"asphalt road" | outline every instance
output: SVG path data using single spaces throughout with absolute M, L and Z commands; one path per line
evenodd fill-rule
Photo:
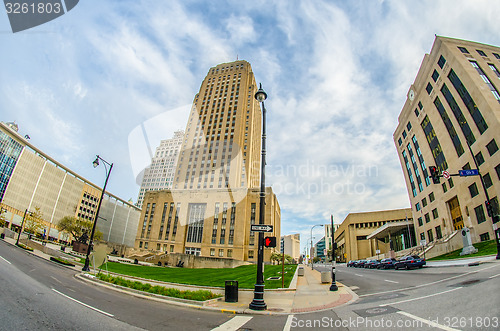
M 347 285 L 352 286 L 360 297 L 354 304 L 314 313 L 287 315 L 241 315 L 186 308 L 134 297 L 105 288 L 97 287 L 74 278 L 75 272 L 59 265 L 36 257 L 18 248 L 0 240 L 0 330 L 135 330 L 139 329 L 154 330 L 300 330 L 320 330 L 327 329 L 350 330 L 373 330 L 430 329 L 463 330 L 500 329 L 499 308 L 500 263 L 483 264 L 477 267 L 431 268 L 407 271 L 355 269 L 338 266 L 337 279 Z M 480 328 L 486 325 L 490 328 Z

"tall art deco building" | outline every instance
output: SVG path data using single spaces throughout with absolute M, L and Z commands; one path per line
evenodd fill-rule
M 441 242 L 446 243 L 464 227 L 469 228 L 473 242 L 494 239 L 494 227 L 485 207 L 486 191 L 493 207 L 493 214 L 498 215 L 498 197 L 500 193 L 500 154 L 498 146 L 500 140 L 500 47 L 437 36 L 430 54 L 426 54 L 414 83 L 410 87 L 405 104 L 399 118 L 399 124 L 394 134 L 394 138 L 405 177 L 411 203 L 417 239 L 431 243 Z M 449 178 L 441 177 L 439 183 L 433 183 L 429 171 L 429 166 L 436 166 L 439 174 L 443 173 Z M 458 176 L 460 170 L 477 169 L 481 176 Z
M 135 249 L 142 250 L 192 254 L 209 257 L 233 258 L 238 260 L 253 261 L 257 259 L 257 235 L 250 232 L 250 225 L 258 222 L 261 152 L 261 109 L 254 96 L 258 88 L 250 64 L 244 60 L 218 65 L 210 69 L 194 99 L 184 136 L 174 177 L 173 189 L 146 193 L 136 240 Z M 278 202 L 271 188 L 266 188 L 265 224 L 274 225 L 274 232 L 268 236 L 280 236 L 280 210 Z M 269 259 L 270 251 L 266 250 L 265 259 Z

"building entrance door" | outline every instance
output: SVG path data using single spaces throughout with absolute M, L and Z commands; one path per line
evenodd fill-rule
M 464 226 L 463 218 L 460 207 L 459 202 L 457 197 L 455 195 L 455 197 L 447 202 L 448 208 L 449 208 L 452 219 L 454 230 L 458 230 L 463 228 Z

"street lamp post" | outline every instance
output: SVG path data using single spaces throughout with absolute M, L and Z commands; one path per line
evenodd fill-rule
M 314 271 L 314 259 L 312 257 L 312 253 L 314 251 L 313 248 L 313 239 L 312 232 L 314 227 L 319 226 L 323 226 L 323 224 L 316 224 L 311 227 L 311 258 L 312 258 L 311 261 L 311 267 Z
M 113 167 L 113 163 L 109 163 L 103 159 L 98 155 L 97 156 L 93 163 L 95 169 L 99 164 L 99 160 L 103 161 L 106 172 L 106 177 L 104 186 L 102 190 L 95 216 L 91 234 L 90 236 L 89 243 L 87 249 L 85 264 L 81 271 L 90 271 L 89 267 L 90 263 L 89 256 L 92 249 L 94 236 L 100 209 L 102 201 L 106 188 L 108 182 L 109 176 Z M 111 166 L 107 169 L 106 165 Z
M 336 252 L 335 254 L 336 249 L 336 245 L 334 235 L 335 230 L 334 228 L 333 215 L 331 215 L 331 226 L 332 246 L 332 283 L 329 289 L 331 291 L 336 291 L 338 290 L 338 286 L 336 284 L 336 278 L 335 280 L 336 272 L 335 268 L 336 266 Z
M 262 135 L 261 158 L 261 181 L 259 209 L 259 224 L 264 224 L 265 212 L 265 168 L 266 160 L 265 162 L 266 152 L 266 110 L 264 102 L 267 98 L 267 94 L 262 88 L 262 84 L 260 84 L 259 89 L 256 93 L 254 98 L 261 104 L 262 110 Z M 254 296 L 253 301 L 249 304 L 249 308 L 253 310 L 266 310 L 267 306 L 264 300 L 264 288 L 263 265 L 264 254 L 263 247 L 263 232 L 258 232 L 258 249 L 257 272 L 256 282 L 254 290 Z
M 24 225 L 26 214 L 30 214 L 31 216 L 32 212 L 29 212 L 28 209 L 26 209 L 24 214 L 23 217 L 20 230 L 18 234 L 17 240 L 16 241 L 16 245 L 19 245 L 20 236 L 22 231 L 23 231 L 23 227 Z

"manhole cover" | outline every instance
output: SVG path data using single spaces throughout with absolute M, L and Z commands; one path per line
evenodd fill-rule
M 388 314 L 393 313 L 398 311 L 400 310 L 391 306 L 386 306 L 384 307 L 376 307 L 365 309 L 357 310 L 353 310 L 355 313 L 362 317 L 369 317 Z
M 373 309 L 368 309 L 367 308 L 366 313 L 373 314 L 378 314 L 383 313 L 387 311 L 387 308 L 371 308 Z

